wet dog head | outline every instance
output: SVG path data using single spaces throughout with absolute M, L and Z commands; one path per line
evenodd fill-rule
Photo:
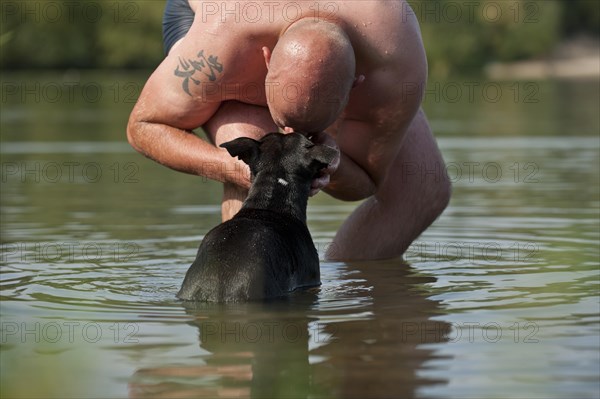
M 304 181 L 310 181 L 318 175 L 319 171 L 325 168 L 336 157 L 336 151 L 330 147 L 323 145 L 316 145 L 303 135 L 299 133 L 282 134 L 278 133 L 270 133 L 258 141 L 250 138 L 243 137 L 221 144 L 221 147 L 226 148 L 230 155 L 237 157 L 250 166 L 253 177 L 261 173 L 281 177 L 285 176 L 298 178 Z

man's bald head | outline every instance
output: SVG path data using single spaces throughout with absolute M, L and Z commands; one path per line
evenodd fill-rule
M 271 54 L 268 73 L 266 78 L 268 106 L 275 121 L 280 127 L 290 127 L 297 131 L 312 133 L 324 130 L 334 122 L 346 105 L 354 81 L 355 69 L 355 58 L 353 49 L 349 39 L 343 30 L 335 24 L 321 20 L 307 18 L 296 22 L 283 34 Z

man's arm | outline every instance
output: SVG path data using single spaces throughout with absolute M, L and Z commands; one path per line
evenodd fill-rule
M 249 187 L 250 183 L 247 167 L 231 157 L 225 150 L 214 146 L 194 134 L 191 130 L 205 124 L 228 98 L 223 97 L 220 88 L 235 72 L 235 56 L 240 54 L 226 50 L 232 46 L 226 46 L 222 39 L 223 35 L 217 36 L 201 31 L 191 29 L 189 33 L 161 64 L 148 80 L 131 114 L 127 128 L 127 137 L 132 146 L 144 155 L 174 170 L 206 177 L 223 182 L 228 182 L 244 187 Z M 234 173 L 239 168 L 239 173 Z
M 367 172 L 355 162 L 351 158 L 348 154 L 342 153 L 336 141 L 327 132 L 321 132 L 310 137 L 315 144 L 327 145 L 337 150 L 339 155 L 327 168 L 323 170 L 318 178 L 313 181 L 311 188 L 311 195 L 315 195 L 321 189 L 328 194 L 338 199 L 348 201 L 357 201 L 371 196 L 375 190 L 374 184 Z
M 160 75 L 153 75 L 148 82 L 131 114 L 127 128 L 127 135 L 129 143 L 139 152 L 147 157 L 172 169 L 187 173 L 206 177 L 223 182 L 227 181 L 242 186 L 249 187 L 249 176 L 245 173 L 224 173 L 232 168 L 226 166 L 233 160 L 225 150 L 218 148 L 195 135 L 192 131 L 194 127 L 203 125 L 214 113 L 220 104 L 216 103 L 201 104 L 196 111 L 192 105 L 193 101 L 188 105 L 183 105 L 178 112 L 170 109 L 169 105 L 165 104 L 158 87 L 161 83 Z
M 322 190 L 334 198 L 346 201 L 358 201 L 369 197 L 374 194 L 376 189 L 375 184 L 366 171 L 347 155 L 342 153 L 340 156 L 340 165 L 330 179 L 330 183 Z
M 416 66 L 409 70 L 401 71 L 391 68 L 387 70 L 371 73 L 366 79 L 366 83 L 353 89 L 351 99 L 345 111 L 346 115 L 355 117 L 345 119 L 331 127 L 342 154 L 339 169 L 331 176 L 331 181 L 325 191 L 336 198 L 344 200 L 360 200 L 374 195 L 390 171 L 389 169 L 401 146 L 408 128 L 419 109 L 422 97 L 422 89 L 426 78 L 424 57 L 421 63 L 415 61 Z M 410 81 L 421 82 L 421 89 L 405 94 L 389 89 L 389 83 L 397 80 L 399 76 L 403 76 Z M 372 93 L 379 93 L 375 97 Z M 367 103 L 364 98 L 370 99 Z
M 190 131 L 180 129 L 164 124 L 139 120 L 133 113 L 127 128 L 128 140 L 135 149 L 147 157 L 156 161 L 174 170 L 205 177 L 223 182 L 229 182 L 245 188 L 250 187 L 249 172 L 246 166 L 238 163 L 225 151 L 203 140 Z M 234 162 L 236 166 L 230 166 Z

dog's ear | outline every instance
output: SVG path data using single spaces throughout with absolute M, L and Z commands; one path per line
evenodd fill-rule
M 311 168 L 318 172 L 322 169 L 327 167 L 335 158 L 337 154 L 336 150 L 328 146 L 324 145 L 316 145 L 310 149 L 310 155 L 312 159 L 311 164 Z
M 229 153 L 232 157 L 237 157 L 241 160 L 247 164 L 252 167 L 258 159 L 260 154 L 260 142 L 250 138 L 245 137 L 241 137 L 228 142 L 226 142 L 221 144 L 220 147 L 225 148 Z

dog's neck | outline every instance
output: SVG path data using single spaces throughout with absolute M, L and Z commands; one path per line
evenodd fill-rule
M 243 208 L 263 209 L 293 216 L 304 223 L 306 223 L 306 213 L 307 205 L 310 189 L 310 182 L 301 182 L 299 178 L 294 176 L 289 175 L 282 171 L 278 173 L 264 171 L 259 173 L 255 176 L 247 198 L 244 202 Z

